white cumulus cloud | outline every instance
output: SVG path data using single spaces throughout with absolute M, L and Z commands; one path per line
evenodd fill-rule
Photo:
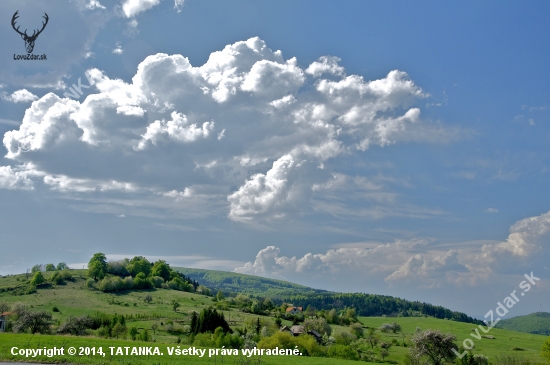
M 16 103 L 30 102 L 38 99 L 38 97 L 29 91 L 25 89 L 21 89 L 14 92 L 10 95 L 6 93 L 5 92 L 1 94 L 1 98 L 4 100 Z
M 140 13 L 150 9 L 158 5 L 161 0 L 124 0 L 122 3 L 122 8 L 124 13 L 127 18 L 133 17 Z
M 6 157 L 17 163 L 32 163 L 46 179 L 40 182 L 60 193 L 80 193 L 112 191 L 124 192 L 125 199 L 131 199 L 132 192 L 149 193 L 149 200 L 157 202 L 163 192 L 180 192 L 186 186 L 202 192 L 193 199 L 221 199 L 214 205 L 217 212 L 224 205 L 228 219 L 246 222 L 305 214 L 312 209 L 310 200 L 316 186 L 322 186 L 333 180 L 338 164 L 330 161 L 343 160 L 360 150 L 397 143 L 412 132 L 434 135 L 421 119 L 421 111 L 413 105 L 427 95 L 403 72 L 395 70 L 382 79 L 369 81 L 358 75 L 346 75 L 337 58 L 325 56 L 303 69 L 295 58 L 285 59 L 281 51 L 273 51 L 260 39 L 255 37 L 225 46 L 222 50 L 213 52 L 204 65 L 194 66 L 182 55 L 157 54 L 146 57 L 139 65 L 133 78 L 128 82 L 110 77 L 100 70 L 90 69 L 86 74 L 92 86 L 84 100 L 73 100 L 50 93 L 32 102 L 18 128 L 5 133 L 3 143 L 7 151 Z M 127 1 L 125 6 L 130 15 L 157 3 L 143 1 Z M 191 205 L 181 204 L 180 209 L 192 209 Z M 318 189 L 314 195 L 324 194 L 326 190 Z

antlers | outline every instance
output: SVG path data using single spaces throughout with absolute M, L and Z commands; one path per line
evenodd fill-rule
M 19 25 L 17 28 L 15 27 L 16 23 L 16 19 L 19 18 L 18 13 L 18 11 L 16 11 L 13 16 L 12 19 L 11 23 L 14 30 L 21 35 L 26 35 L 26 29 L 24 34 L 19 31 Z
M 16 29 L 16 21 L 19 17 L 18 15 L 18 11 L 16 11 L 13 16 L 12 19 L 11 23 L 14 30 L 22 36 L 26 37 L 28 39 L 36 39 L 41 32 L 43 31 L 47 24 L 49 20 L 47 13 L 42 17 L 46 20 L 43 23 L 42 29 L 38 30 L 34 30 L 33 34 L 30 36 L 27 35 L 27 30 L 24 32 L 19 31 L 19 27 L 18 25 Z

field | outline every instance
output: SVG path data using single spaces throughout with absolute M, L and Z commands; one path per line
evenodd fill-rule
M 494 362 L 497 357 L 516 356 L 521 357 L 535 363 L 545 364 L 546 362 L 540 355 L 540 351 L 543 344 L 547 337 L 545 336 L 518 332 L 495 328 L 491 329 L 487 334 L 480 330 L 479 331 L 481 335 L 495 336 L 495 339 L 482 338 L 478 340 L 471 336 L 473 328 L 479 328 L 472 324 L 463 323 L 432 318 L 393 318 L 371 317 L 359 317 L 360 321 L 366 326 L 371 327 L 378 327 L 383 324 L 395 321 L 401 325 L 403 332 L 402 334 L 382 334 L 387 342 L 394 338 L 401 343 L 405 334 L 405 340 L 413 334 L 417 327 L 423 330 L 430 328 L 433 329 L 438 329 L 443 332 L 452 332 L 457 338 L 457 344 L 461 345 L 464 340 L 468 338 L 472 339 L 475 346 L 471 351 L 475 354 L 481 354 L 487 356 L 490 362 Z M 401 346 L 395 346 L 391 348 L 389 359 L 399 362 L 408 349 Z M 524 350 L 512 350 L 512 348 L 518 348 Z
M 178 345 L 178 335 L 168 331 L 168 325 L 173 329 L 181 329 L 190 322 L 190 314 L 194 311 L 200 312 L 203 308 L 217 304 L 211 296 L 165 289 L 132 291 L 110 294 L 85 288 L 86 274 L 85 270 L 71 270 L 75 280 L 64 285 L 41 287 L 36 294 L 14 295 L 21 292 L 19 288 L 26 288 L 27 275 L 16 275 L 0 278 L 0 302 L 6 302 L 12 305 L 17 302 L 23 303 L 32 310 L 43 310 L 53 314 L 54 326 L 61 325 L 69 316 L 102 313 L 125 315 L 127 319 L 127 326 L 149 331 L 154 342 L 141 343 L 127 339 L 105 339 L 97 337 L 78 337 L 50 335 L 0 334 L 0 360 L 29 361 L 9 354 L 13 345 L 20 348 L 61 347 L 103 347 L 106 357 L 94 356 L 67 356 L 55 357 L 55 362 L 66 362 L 78 364 L 196 364 L 257 364 L 239 357 L 231 356 L 221 356 L 206 358 L 183 356 L 169 356 L 166 348 L 180 345 L 182 349 L 192 347 L 183 335 Z M 547 362 L 540 356 L 540 350 L 546 336 L 518 332 L 495 328 L 486 333 L 495 339 L 484 338 L 477 340 L 472 337 L 472 329 L 478 328 L 473 324 L 427 317 L 357 317 L 364 327 L 378 328 L 385 323 L 396 322 L 401 325 L 402 332 L 397 334 L 375 331 L 380 337 L 380 342 L 393 343 L 385 362 L 396 364 L 401 363 L 409 350 L 410 338 L 417 328 L 426 329 L 436 329 L 456 335 L 458 346 L 468 337 L 474 344 L 473 353 L 487 356 L 491 363 L 502 357 L 519 357 L 533 364 L 543 364 Z M 252 326 L 259 317 L 265 325 L 272 326 L 276 318 L 245 313 L 235 308 L 223 307 L 222 311 L 233 329 Z M 260 364 L 350 364 L 356 362 L 327 358 L 296 357 L 292 356 L 279 357 L 263 355 Z M 111 356 L 108 350 L 109 346 L 157 346 L 164 355 L 151 357 Z M 176 298 L 181 306 L 174 312 L 171 302 Z M 52 362 L 52 360 L 42 356 L 32 361 Z M 143 301 L 148 294 L 153 298 L 149 304 Z M 381 352 L 379 346 L 372 351 L 377 355 Z M 47 272 L 43 274 L 47 280 L 52 274 Z M 290 321 L 282 321 L 286 325 L 291 325 Z M 333 330 L 341 327 L 332 325 Z
M 234 364 L 253 365 L 258 364 L 273 365 L 277 364 L 302 365 L 317 364 L 321 365 L 338 364 L 346 365 L 357 364 L 356 361 L 322 358 L 312 358 L 301 356 L 267 356 L 255 357 L 247 358 L 243 356 L 219 356 L 208 357 L 208 349 L 204 357 L 192 356 L 168 356 L 167 347 L 175 347 L 177 344 L 143 343 L 113 339 L 83 338 L 64 336 L 12 334 L 0 334 L 0 360 L 52 363 L 63 363 L 105 365 L 156 365 L 185 364 L 225 364 L 230 365 Z M 53 358 L 42 356 L 32 359 L 28 359 L 11 355 L 10 351 L 13 346 L 20 348 L 41 348 L 46 347 L 51 348 L 55 346 L 68 348 L 72 346 L 76 348 L 83 347 L 93 347 L 97 348 L 101 346 L 106 353 L 106 357 L 98 356 L 57 356 Z M 110 356 L 109 347 L 118 347 L 139 346 L 158 347 L 163 356 Z M 181 348 L 189 348 L 189 346 L 181 346 Z

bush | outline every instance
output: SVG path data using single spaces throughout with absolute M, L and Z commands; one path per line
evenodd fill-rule
M 145 329 L 138 335 L 138 339 L 144 342 L 148 342 L 151 341 L 151 337 L 148 330 L 146 329 Z
M 474 361 L 476 365 L 489 365 L 488 358 L 482 355 L 476 354 L 478 355 L 474 355 Z
M 125 277 L 130 275 L 130 273 L 127 269 L 127 264 L 128 264 L 127 260 L 120 260 L 116 261 L 111 261 L 107 263 L 107 273 L 121 277 Z
M 123 279 L 124 287 L 125 290 L 129 290 L 133 288 L 134 286 L 134 282 L 132 277 L 130 276 L 128 276 Z
M 314 330 L 318 332 L 318 333 L 322 335 L 326 333 L 326 334 L 330 336 L 332 332 L 332 328 L 331 327 L 327 322 L 325 318 L 316 318 L 312 319 L 308 318 L 304 320 L 303 324 L 305 331 L 309 331 Z M 280 320 L 279 318 L 279 322 L 281 322 Z
M 278 332 L 271 336 L 261 339 L 257 345 L 258 348 L 265 349 L 273 349 L 277 348 L 282 349 L 293 349 L 297 346 L 301 353 L 306 356 L 314 356 L 318 357 L 325 356 L 325 350 L 317 342 L 314 337 L 307 335 L 302 335 L 294 338 L 289 332 Z
M 134 326 L 135 327 L 131 327 L 129 332 L 132 339 L 133 340 L 135 341 L 137 337 L 138 333 L 138 331 L 136 327 Z
M 44 277 L 40 271 L 36 271 L 38 272 L 35 272 L 32 279 L 30 283 L 33 286 L 38 286 L 44 283 L 45 281 Z
M 329 347 L 327 355 L 331 358 L 336 358 L 348 360 L 357 360 L 359 359 L 357 353 L 349 346 L 337 344 L 336 344 Z
M 386 324 L 381 325 L 379 328 L 380 331 L 385 333 L 388 332 L 392 331 L 392 326 L 388 323 L 384 323 Z
M 335 340 L 336 344 L 344 345 L 348 345 L 350 344 L 358 338 L 347 329 L 343 329 L 339 328 L 335 330 L 333 336 Z
M 133 281 L 134 287 L 134 288 L 139 289 L 149 289 L 153 288 L 153 286 L 150 281 L 147 280 L 146 276 L 143 272 L 139 272 L 135 277 Z
M 111 334 L 117 338 L 121 337 L 126 338 L 126 335 L 128 331 L 127 327 L 119 322 L 114 325 L 111 330 Z
M 193 343 L 194 346 L 213 348 L 216 345 L 214 340 L 212 338 L 212 334 L 210 333 L 200 333 L 196 335 L 195 336 Z
M 160 288 L 164 282 L 164 280 L 162 277 L 158 276 L 154 276 L 150 278 L 150 280 L 151 284 L 156 288 Z
M 57 285 L 62 285 L 66 284 L 66 281 L 70 281 L 74 280 L 71 273 L 67 270 L 63 270 L 63 271 L 55 271 L 51 278 L 51 281 Z
M 95 285 L 96 284 L 94 279 L 90 278 L 89 277 L 86 281 L 86 288 L 91 289 L 92 289 L 92 290 L 96 288 Z
M 359 338 L 363 337 L 364 333 L 364 331 L 361 323 L 356 322 L 356 323 L 351 324 L 349 327 L 350 332 L 354 334 L 357 338 Z
M 79 317 L 70 317 L 58 328 L 57 333 L 62 334 L 70 334 L 76 336 L 83 336 L 87 334 L 87 330 L 94 327 L 94 320 L 90 316 L 84 315 Z
M 36 312 L 24 311 L 19 317 L 16 322 L 13 328 L 15 332 L 26 332 L 28 331 L 33 334 L 38 333 L 45 334 L 50 333 L 50 325 L 52 321 L 52 315 L 46 311 Z
M 128 282 L 125 278 L 124 280 L 117 276 L 113 276 L 109 277 L 106 277 L 102 280 L 100 281 L 98 286 L 99 290 L 101 290 L 105 292 L 114 292 L 121 291 L 129 289 L 128 286 Z
M 181 278 L 177 277 L 168 282 L 169 289 L 170 288 L 174 290 L 186 291 L 188 292 L 192 291 L 193 286 L 186 282 L 184 282 Z

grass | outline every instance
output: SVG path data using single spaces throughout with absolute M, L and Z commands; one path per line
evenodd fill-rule
M 358 317 L 365 326 L 378 328 L 385 323 L 398 322 L 402 328 L 402 333 L 395 334 L 391 333 L 381 333 L 382 341 L 391 342 L 395 338 L 401 345 L 392 347 L 388 359 L 399 362 L 408 350 L 408 348 L 402 346 L 403 339 L 403 334 L 405 343 L 410 343 L 410 338 L 418 326 L 421 330 L 432 329 L 438 329 L 443 332 L 452 332 L 457 338 L 457 344 L 461 345 L 465 339 L 470 338 L 474 343 L 474 347 L 471 351 L 475 354 L 481 354 L 488 357 L 490 362 L 494 362 L 496 357 L 511 356 L 520 356 L 534 363 L 546 364 L 546 360 L 540 356 L 540 351 L 543 344 L 547 337 L 542 335 L 530 334 L 495 328 L 486 333 L 478 329 L 481 335 L 487 335 L 494 336 L 495 339 L 482 338 L 478 340 L 471 336 L 473 328 L 479 328 L 472 324 L 433 318 L 417 317 L 400 317 L 396 318 L 388 317 Z M 525 351 L 511 350 L 514 348 L 520 348 Z
M 131 291 L 114 294 L 110 294 L 85 289 L 85 270 L 72 270 L 75 281 L 64 285 L 39 288 L 37 293 L 26 295 L 12 295 L 22 290 L 1 290 L 5 288 L 28 287 L 28 280 L 25 274 L 0 278 L 0 300 L 13 304 L 21 301 L 33 310 L 44 310 L 52 313 L 56 325 L 61 324 L 67 317 L 86 314 L 93 315 L 97 312 L 113 314 L 133 315 L 134 319 L 128 321 L 127 326 L 148 329 L 155 341 L 141 344 L 131 341 L 90 337 L 83 337 L 13 334 L 0 334 L 0 360 L 28 360 L 11 356 L 9 351 L 12 346 L 23 348 L 37 348 L 45 346 L 103 347 L 105 352 L 109 346 L 158 346 L 166 355 L 152 358 L 124 356 L 118 357 L 75 357 L 67 356 L 55 358 L 55 362 L 66 362 L 78 364 L 170 364 L 174 363 L 205 364 L 241 364 L 236 357 L 223 357 L 203 359 L 196 357 L 172 357 L 167 355 L 166 346 L 176 346 L 177 336 L 165 331 L 167 323 L 172 321 L 175 328 L 180 328 L 185 324 L 189 324 L 191 311 L 199 311 L 208 306 L 215 305 L 211 298 L 200 294 L 161 289 L 155 290 Z M 389 343 L 396 342 L 391 348 L 386 362 L 400 363 L 409 349 L 402 344 L 410 345 L 410 338 L 417 327 L 424 329 L 436 329 L 456 335 L 458 345 L 468 338 L 472 339 L 475 345 L 473 353 L 487 356 L 491 362 L 495 362 L 497 356 L 519 356 L 528 360 L 533 364 L 546 364 L 545 360 L 540 356 L 540 350 L 547 336 L 530 334 L 495 328 L 486 334 L 496 338 L 476 340 L 470 336 L 475 325 L 461 322 L 424 317 L 358 317 L 364 326 L 378 328 L 384 323 L 398 322 L 404 331 L 398 334 L 377 332 L 383 341 Z M 271 358 L 263 356 L 260 364 L 350 364 L 353 362 L 328 358 L 288 357 Z M 245 323 L 254 321 L 259 317 L 232 309 L 222 311 L 232 328 L 243 327 Z M 172 299 L 176 299 L 182 304 L 176 313 L 172 308 Z M 151 295 L 154 300 L 150 303 L 144 303 L 145 295 Z M 274 317 L 260 317 L 263 321 L 274 322 Z M 42 357 L 35 360 L 52 362 L 50 358 Z M 154 333 L 151 328 L 156 323 L 159 329 Z M 379 357 L 380 347 L 374 349 L 375 355 Z M 43 274 L 48 279 L 53 273 L 47 272 Z M 57 307 L 60 312 L 52 312 L 53 307 Z M 282 321 L 286 325 L 291 325 L 289 321 Z M 518 351 L 512 348 L 523 349 Z
M 83 364 L 98 365 L 151 365 L 190 364 L 246 364 L 251 365 L 255 364 L 270 365 L 280 364 L 299 365 L 316 365 L 339 365 L 356 364 L 357 362 L 344 360 L 324 358 L 313 358 L 302 356 L 261 356 L 258 363 L 258 357 L 247 359 L 243 356 L 220 356 L 208 357 L 208 349 L 204 357 L 192 356 L 168 356 L 167 347 L 175 347 L 177 344 L 145 343 L 112 339 L 85 338 L 79 337 L 39 335 L 13 334 L 0 334 L 0 360 L 36 362 Z M 62 347 L 66 349 L 73 346 L 77 349 L 81 347 L 102 347 L 105 357 L 99 355 L 93 356 L 76 356 L 67 355 L 67 349 L 64 356 L 27 358 L 11 355 L 11 347 L 35 349 L 42 348 Z M 135 346 L 158 347 L 163 356 L 133 356 L 129 355 L 111 356 L 109 347 L 125 347 L 128 346 Z M 182 345 L 181 348 L 189 348 L 189 345 Z

